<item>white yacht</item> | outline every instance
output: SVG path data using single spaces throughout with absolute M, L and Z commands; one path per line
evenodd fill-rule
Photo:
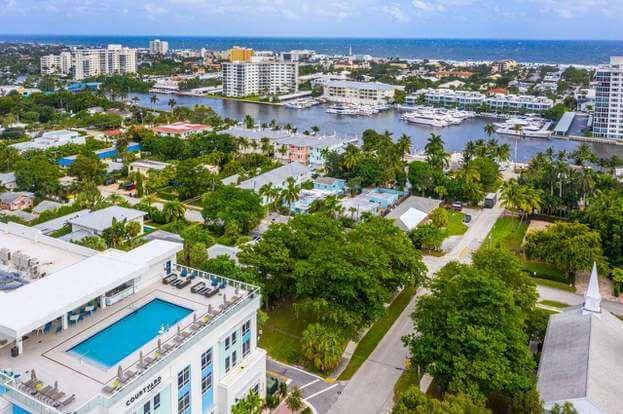
M 424 107 L 420 107 L 414 111 L 406 113 L 401 116 L 401 119 L 411 123 L 426 125 L 442 128 L 447 126 L 459 124 L 466 119 L 474 115 L 473 114 L 461 111 Z
M 326 113 L 329 113 L 339 115 L 359 115 L 359 111 L 353 106 L 340 103 L 336 103 L 338 104 L 333 105 L 326 109 Z
M 320 102 L 315 99 L 311 98 L 303 98 L 284 103 L 284 106 L 295 109 L 306 109 L 316 105 L 320 103 Z
M 499 134 L 525 137 L 542 138 L 549 138 L 551 134 L 550 128 L 552 123 L 542 118 L 535 116 L 519 116 L 508 119 L 504 122 L 494 123 L 495 132 Z

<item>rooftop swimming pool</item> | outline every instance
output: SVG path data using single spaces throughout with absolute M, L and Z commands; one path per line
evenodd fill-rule
M 79 355 L 79 356 L 110 368 L 143 346 L 158 335 L 162 327 L 169 328 L 191 313 L 190 309 L 159 299 L 154 299 L 118 321 L 95 334 L 72 348 L 68 352 Z

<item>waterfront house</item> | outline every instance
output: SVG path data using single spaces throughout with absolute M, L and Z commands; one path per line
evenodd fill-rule
M 201 124 L 197 124 L 186 122 L 176 122 L 171 124 L 166 125 L 162 125 L 152 128 L 152 131 L 161 136 L 171 137 L 186 138 L 193 134 L 211 131 L 212 127 L 208 125 Z

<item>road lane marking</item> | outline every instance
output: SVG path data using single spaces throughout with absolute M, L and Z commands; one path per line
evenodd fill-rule
M 299 386 L 299 390 L 302 390 L 309 386 L 310 386 L 320 381 L 320 379 L 316 379 L 312 381 L 300 387 Z
M 304 399 L 304 401 L 307 401 L 315 397 L 340 385 L 339 383 L 336 383 L 322 390 L 311 395 Z

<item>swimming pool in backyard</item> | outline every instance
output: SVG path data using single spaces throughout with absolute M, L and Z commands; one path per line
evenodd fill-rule
M 190 309 L 159 299 L 154 299 L 143 306 L 73 347 L 68 352 L 74 353 L 85 359 L 91 360 L 110 368 L 143 346 L 158 335 L 162 327 L 169 328 L 191 313 Z

